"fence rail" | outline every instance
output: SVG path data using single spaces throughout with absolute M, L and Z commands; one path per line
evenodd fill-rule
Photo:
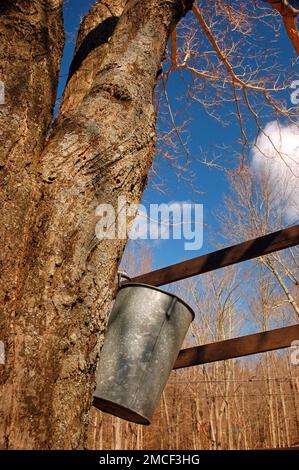
M 275 329 L 263 332 L 244 336 L 222 341 L 189 348 L 181 350 L 174 366 L 174 369 L 183 368 L 198 365 L 250 355 L 290 347 L 292 342 L 299 339 L 299 324 L 291 326 Z
M 299 224 L 294 226 L 275 232 L 226 248 L 188 260 L 157 270 L 131 278 L 131 282 L 143 283 L 155 286 L 160 286 L 218 269 L 272 253 L 283 249 L 292 247 L 299 244 Z M 124 284 L 129 281 L 123 281 Z

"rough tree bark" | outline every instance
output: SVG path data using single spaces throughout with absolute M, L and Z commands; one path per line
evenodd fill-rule
M 62 0 L 3 0 L 0 7 L 1 55 L 0 79 L 6 86 L 6 103 L 0 107 L 1 132 L 0 180 L 1 188 L 1 337 L 6 347 L 6 364 L 1 366 L 0 415 L 0 447 L 5 448 L 63 449 L 84 447 L 89 410 L 91 406 L 96 362 L 104 331 L 106 313 L 113 291 L 113 285 L 118 263 L 125 245 L 125 240 L 102 241 L 95 238 L 95 209 L 101 203 L 115 204 L 119 195 L 125 195 L 129 202 L 139 202 L 155 150 L 155 117 L 153 107 L 153 93 L 170 32 L 183 15 L 192 7 L 192 0 L 99 0 L 81 24 L 76 50 L 58 118 L 50 131 L 60 61 L 63 47 Z

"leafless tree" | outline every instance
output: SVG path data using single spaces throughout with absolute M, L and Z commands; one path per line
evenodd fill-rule
M 115 289 L 114 280 L 126 240 L 99 240 L 95 237 L 96 207 L 102 203 L 115 205 L 119 195 L 125 195 L 128 202 L 139 203 L 155 151 L 156 118 L 154 98 L 156 84 L 170 118 L 171 133 L 185 146 L 167 100 L 167 81 L 173 72 L 191 74 L 193 88 L 190 98 L 205 105 L 208 112 L 215 113 L 206 89 L 211 86 L 215 105 L 233 102 L 244 142 L 246 141 L 240 99 L 244 103 L 259 127 L 259 117 L 255 97 L 274 112 L 293 120 L 294 112 L 277 99 L 277 94 L 288 85 L 286 75 L 278 82 L 281 71 L 264 60 L 262 41 L 251 46 L 253 26 L 257 21 L 267 27 L 267 19 L 274 17 L 275 10 L 255 5 L 252 10 L 246 1 L 194 2 L 190 0 L 98 0 L 81 24 L 67 83 L 57 118 L 53 121 L 53 111 L 64 41 L 62 14 L 63 0 L 3 0 L 0 5 L 1 57 L 0 79 L 5 84 L 5 104 L 0 106 L 1 152 L 0 162 L 1 200 L 1 340 L 5 342 L 6 362 L 1 368 L 0 431 L 1 448 L 76 448 L 84 446 L 94 383 L 94 375 L 98 354 L 104 335 L 106 313 Z M 193 19 L 175 32 L 176 23 L 193 7 Z M 162 68 L 168 39 L 172 32 L 170 53 Z

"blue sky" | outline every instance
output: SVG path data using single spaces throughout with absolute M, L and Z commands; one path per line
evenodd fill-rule
M 184 241 L 178 240 L 152 241 L 154 269 L 160 267 L 178 262 L 184 259 L 188 259 L 213 250 L 210 238 L 217 238 L 217 223 L 213 213 L 215 209 L 219 209 L 223 195 L 229 190 L 224 172 L 195 163 L 190 166 L 196 175 L 194 183 L 201 194 L 195 194 L 189 185 L 178 181 L 177 176 L 166 161 L 159 166 L 160 177 L 168 179 L 164 189 L 166 193 L 154 190 L 151 183 L 147 187 L 142 201 L 146 206 L 151 203 L 167 203 L 175 201 L 190 201 L 204 205 L 204 240 L 202 248 L 197 251 L 185 251 L 183 245 Z M 202 106 L 198 103 L 193 103 L 189 111 L 193 119 L 188 129 L 190 135 L 188 145 L 189 150 L 195 161 L 201 149 L 211 155 L 215 150 L 220 154 L 220 146 L 231 146 L 231 157 L 225 155 L 227 169 L 235 165 L 234 152 L 238 152 L 240 132 L 237 120 L 233 120 L 229 126 L 223 127 L 220 123 L 208 116 Z M 61 70 L 61 74 L 58 92 L 58 100 L 62 95 L 75 45 L 76 35 L 81 19 L 88 11 L 94 0 L 66 0 L 64 7 L 64 18 L 66 34 L 66 45 Z M 178 74 L 173 74 L 170 79 L 168 85 L 169 98 L 174 112 L 182 105 L 176 102 L 176 98 L 183 93 L 182 80 Z M 295 56 L 289 41 L 285 33 L 282 34 L 280 62 L 289 68 Z M 271 33 L 260 25 L 257 30 L 261 40 L 265 42 L 265 48 L 272 42 Z M 248 123 L 248 132 L 253 132 L 254 128 L 253 123 Z M 230 105 L 222 110 L 223 116 L 230 111 Z M 298 65 L 292 65 L 297 72 L 293 79 L 298 78 Z M 185 77 L 188 82 L 188 72 Z M 134 242 L 130 241 L 132 247 Z

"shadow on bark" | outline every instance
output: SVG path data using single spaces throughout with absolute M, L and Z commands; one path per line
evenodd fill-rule
M 75 55 L 71 64 L 68 79 L 68 83 L 71 78 L 78 70 L 83 62 L 87 57 L 90 53 L 100 46 L 106 43 L 113 33 L 119 20 L 119 16 L 114 16 L 108 18 L 105 20 L 91 31 L 88 34 L 80 46 L 78 50 Z

